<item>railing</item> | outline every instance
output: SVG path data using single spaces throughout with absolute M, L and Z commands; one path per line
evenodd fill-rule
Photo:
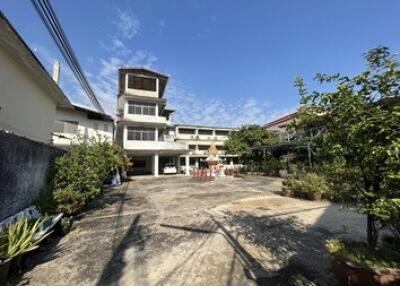
M 160 141 L 151 141 L 129 140 L 125 140 L 124 143 L 124 147 L 125 149 L 134 150 L 188 150 L 188 146 L 187 144 L 182 142 Z
M 170 122 L 166 120 L 168 119 L 167 118 L 163 116 L 146 115 L 134 114 L 128 114 L 124 113 L 122 116 L 122 120 L 126 121 L 143 122 L 155 123 L 166 124 Z
M 190 150 L 190 153 L 193 155 L 208 155 L 208 150 Z M 220 155 L 226 155 L 227 151 L 225 150 L 219 150 L 217 154 Z

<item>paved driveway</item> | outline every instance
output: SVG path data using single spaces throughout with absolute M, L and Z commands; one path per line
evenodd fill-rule
M 34 285 L 258 285 L 337 285 L 330 271 L 328 257 L 324 248 L 324 240 L 334 235 L 350 235 L 362 238 L 364 234 L 364 218 L 353 213 L 339 211 L 338 206 L 323 202 L 316 203 L 287 198 L 276 195 L 280 188 L 280 180 L 264 177 L 247 177 L 243 179 L 227 179 L 215 182 L 199 182 L 186 177 L 173 176 L 156 179 L 149 177 L 126 183 L 120 189 L 109 191 L 90 205 L 82 218 L 75 223 L 73 231 L 59 241 L 53 241 L 42 251 L 28 260 L 28 270 L 19 282 Z

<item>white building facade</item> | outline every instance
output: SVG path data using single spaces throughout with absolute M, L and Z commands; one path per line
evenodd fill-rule
M 236 155 L 228 154 L 224 148 L 224 143 L 228 138 L 229 134 L 238 130 L 234 128 L 219 127 L 196 125 L 190 125 L 178 124 L 173 126 L 171 135 L 174 137 L 175 142 L 187 143 L 189 150 L 189 169 L 203 167 L 207 166 L 205 160 L 208 155 L 208 150 L 212 144 L 218 149 L 218 157 L 222 160 L 223 164 L 233 166 L 238 164 L 238 156 Z M 181 165 L 185 165 L 186 170 L 186 165 L 181 157 Z
M 73 109 L 69 108 L 57 108 L 56 113 L 56 120 L 53 129 L 53 144 L 60 147 L 69 147 L 81 143 L 89 143 L 101 140 L 103 141 L 112 142 L 114 133 L 114 119 L 109 115 L 79 106 L 73 104 Z
M 52 138 L 51 132 L 55 118 L 56 108 L 72 108 L 71 104 L 67 98 L 17 32 L 0 11 L 0 129 L 28 138 L 32 140 L 49 144 Z

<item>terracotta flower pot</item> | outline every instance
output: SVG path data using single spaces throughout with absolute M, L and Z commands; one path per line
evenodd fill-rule
M 282 189 L 282 194 L 287 197 L 294 197 L 295 193 L 294 189 L 286 186 L 283 186 Z
M 9 270 L 11 263 L 11 259 L 9 259 L 2 262 L 0 262 L 0 284 L 4 282 L 6 282 Z
M 348 261 L 344 258 L 336 255 L 331 255 L 331 264 L 340 285 L 347 286 L 396 286 L 400 285 L 400 269 L 392 269 L 378 270 L 354 265 L 354 264 Z
M 306 195 L 308 199 L 313 201 L 317 200 L 321 200 L 322 196 L 322 193 L 320 192 L 307 192 Z

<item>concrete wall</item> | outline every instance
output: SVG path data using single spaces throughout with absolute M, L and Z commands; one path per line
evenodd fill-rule
M 50 192 L 48 186 L 53 169 L 53 165 L 55 158 L 65 153 L 65 151 L 49 145 L 37 142 L 11 134 L 0 132 L 0 220 L 1 220 L 31 205 L 34 200 L 42 193 Z
M 0 129 L 10 130 L 16 134 L 41 142 L 49 143 L 51 139 L 51 133 L 55 116 L 56 108 L 56 104 L 46 92 L 25 72 L 23 68 L 16 63 L 4 50 L 0 45 Z
M 57 136 L 53 136 L 53 141 L 54 145 L 61 146 L 65 146 L 78 143 L 78 135 L 83 139 L 84 137 L 89 138 L 97 138 L 99 135 L 102 139 L 106 139 L 111 142 L 113 138 L 113 122 L 108 121 L 96 120 L 88 119 L 86 113 L 82 111 L 57 108 L 56 116 L 56 120 L 61 121 L 74 121 L 78 122 L 78 134 L 54 133 L 58 135 L 62 135 L 67 138 L 61 138 Z M 104 125 L 107 125 L 107 130 L 109 131 L 104 131 Z M 94 128 L 97 122 L 98 128 L 96 131 Z

